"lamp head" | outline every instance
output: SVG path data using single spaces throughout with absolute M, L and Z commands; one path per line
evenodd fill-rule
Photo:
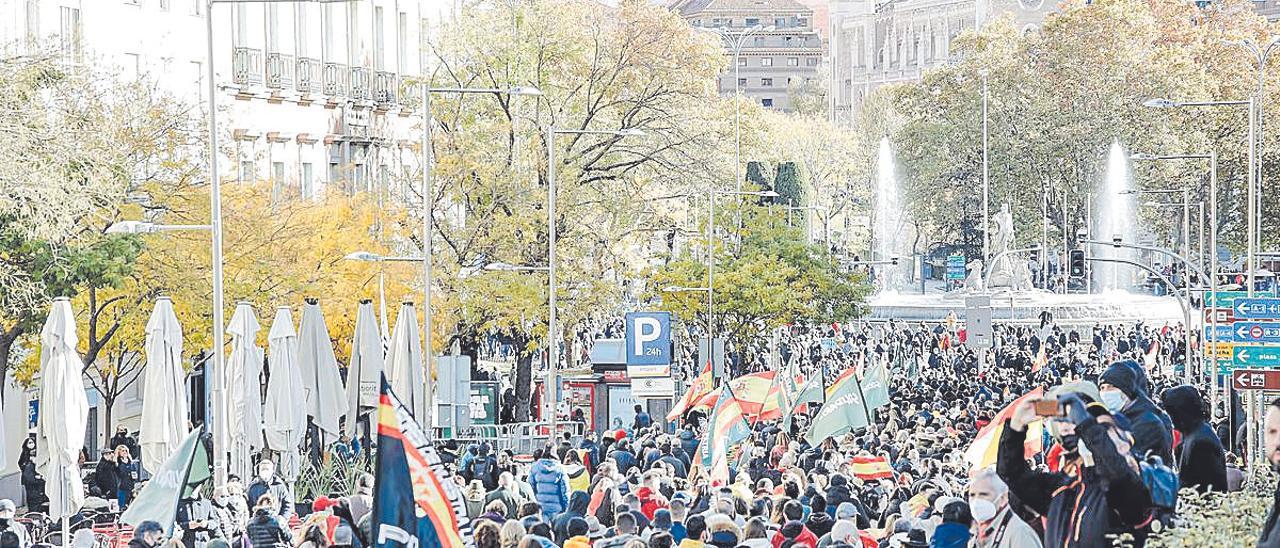
M 766 191 L 761 191 L 756 194 L 759 196 L 769 198 L 775 198 L 781 195 L 775 191 L 771 190 L 764 190 Z
M 118 221 L 109 226 L 105 231 L 107 234 L 134 234 L 154 232 L 154 224 L 141 221 Z
M 539 88 L 531 86 L 520 86 L 511 88 L 506 92 L 510 95 L 529 96 L 542 96 L 543 92 Z
M 350 260 L 366 262 L 376 262 L 381 261 L 382 256 L 368 251 L 357 251 L 349 254 L 344 257 L 346 260 Z
M 1159 158 L 1153 154 L 1147 153 L 1135 153 L 1130 156 L 1130 160 L 1139 161 L 1147 161 L 1156 160 Z
M 1171 108 L 1177 106 L 1177 102 L 1164 98 L 1152 98 L 1143 102 L 1143 106 L 1150 108 Z

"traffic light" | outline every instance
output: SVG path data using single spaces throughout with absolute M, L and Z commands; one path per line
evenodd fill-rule
M 1085 256 L 1083 250 L 1072 250 L 1070 253 L 1070 268 L 1069 272 L 1071 277 L 1081 278 L 1085 276 Z

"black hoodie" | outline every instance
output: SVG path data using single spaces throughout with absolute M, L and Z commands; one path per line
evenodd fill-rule
M 1149 454 L 1160 456 L 1166 465 L 1173 464 L 1171 423 L 1165 413 L 1157 407 L 1148 395 L 1145 375 L 1141 373 L 1141 367 L 1131 359 L 1112 363 L 1099 378 L 1099 384 L 1107 383 L 1120 390 L 1131 400 L 1129 405 L 1120 412 L 1129 420 L 1134 441 L 1132 453 L 1142 460 Z
M 574 491 L 570 494 L 568 507 L 565 511 L 554 518 L 552 522 L 552 528 L 555 535 L 557 544 L 563 544 L 569 537 L 567 529 L 568 523 L 573 517 L 577 517 L 585 519 L 590 501 L 590 495 L 582 491 Z
M 1163 395 L 1163 404 L 1176 428 L 1183 436 L 1178 449 L 1178 463 L 1180 487 L 1193 487 L 1202 492 L 1212 489 L 1217 492 L 1226 492 L 1227 486 L 1224 449 L 1217 435 L 1205 421 L 1202 398 L 1195 387 L 1183 385 L 1166 390 Z

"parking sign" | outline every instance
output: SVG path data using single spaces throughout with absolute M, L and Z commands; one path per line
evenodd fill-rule
M 642 366 L 669 365 L 671 361 L 671 317 L 669 312 L 632 312 L 625 315 L 625 356 L 627 366 Z

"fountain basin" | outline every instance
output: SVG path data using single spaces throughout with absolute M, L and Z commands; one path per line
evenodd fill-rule
M 1179 324 L 1183 323 L 1183 311 L 1176 297 L 1114 291 L 1092 294 L 1075 293 L 1063 294 L 1035 290 L 1022 292 L 996 291 L 992 293 L 992 320 L 999 322 L 1038 322 L 1042 311 L 1050 311 L 1056 323 L 1070 325 L 1131 323 L 1142 321 L 1150 325 Z M 943 321 L 952 313 L 961 321 L 965 316 L 965 297 L 973 294 L 964 292 L 936 293 L 923 294 L 886 291 L 874 295 L 867 300 L 870 311 L 867 320 L 930 321 Z M 1200 323 L 1197 311 L 1193 310 L 1192 325 Z

